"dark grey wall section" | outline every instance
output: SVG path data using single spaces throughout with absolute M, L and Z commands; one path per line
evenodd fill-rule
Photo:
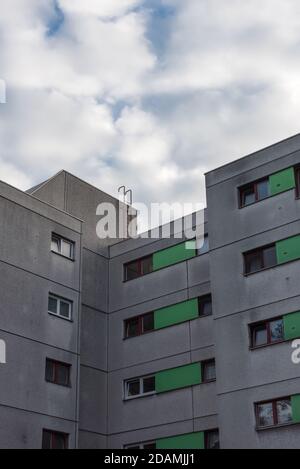
M 79 449 L 107 449 L 107 436 L 105 436 L 90 432 L 80 431 L 79 434 Z
M 107 434 L 107 373 L 84 366 L 81 366 L 80 377 L 80 430 L 85 431 L 83 430 L 103 435 Z
M 79 310 L 80 292 L 81 240 L 82 222 L 66 213 L 0 182 L 0 215 L 2 226 L 0 233 L 0 294 L 1 298 L 0 315 L 0 339 L 6 342 L 7 364 L 0 366 L 1 381 L 0 400 L 0 448 L 41 448 L 43 428 L 69 433 L 69 447 L 77 447 L 78 421 L 78 382 L 79 348 L 78 340 L 80 323 Z M 71 365 L 71 387 L 65 387 L 46 382 L 45 377 L 46 357 Z M 48 296 L 50 292 L 73 301 L 72 322 L 48 314 Z M 51 252 L 51 237 L 52 231 L 75 242 L 76 250 L 75 261 L 71 261 Z
M 0 422 L 0 445 L 1 449 L 42 449 L 42 433 L 43 429 L 51 429 L 51 430 L 65 433 L 69 435 L 69 446 L 71 450 L 77 447 L 76 438 L 76 426 L 74 422 L 39 414 L 33 413 L 29 411 L 21 410 L 4 406 L 0 406 L 1 421 Z
M 257 431 L 253 403 L 296 394 L 300 371 L 299 366 L 293 364 L 291 358 L 292 351 L 291 342 L 283 343 L 253 351 L 250 350 L 249 324 L 278 317 L 299 309 L 299 288 L 298 284 L 300 261 L 279 266 L 248 276 L 244 276 L 244 252 L 281 240 L 300 233 L 300 204 L 296 197 L 295 190 L 291 190 L 239 210 L 238 187 L 300 163 L 300 135 L 275 145 L 209 173 L 206 177 L 210 235 L 210 262 L 211 286 L 213 299 L 215 350 L 217 369 L 217 393 L 221 447 L 226 448 L 272 448 L 299 447 L 300 430 L 299 426 Z

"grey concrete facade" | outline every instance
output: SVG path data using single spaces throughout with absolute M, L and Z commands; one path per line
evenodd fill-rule
M 264 430 L 256 429 L 254 403 L 300 393 L 300 368 L 291 362 L 291 341 L 255 350 L 249 348 L 249 325 L 300 309 L 300 292 L 299 285 L 300 261 L 293 262 L 247 276 L 243 272 L 243 253 L 300 233 L 300 203 L 293 189 L 240 210 L 238 202 L 238 188 L 259 179 L 300 163 L 300 134 L 206 174 L 207 206 L 205 213 L 205 231 L 209 238 L 209 252 L 124 283 L 124 264 L 147 256 L 179 243 L 178 239 L 154 239 L 100 240 L 96 234 L 96 208 L 100 202 L 111 202 L 119 209 L 119 201 L 64 171 L 26 193 L 0 182 L 0 215 L 2 222 L 0 237 L 1 306 L 0 317 L 0 338 L 7 344 L 7 363 L 0 366 L 0 448 L 41 448 L 43 428 L 69 435 L 69 448 L 112 449 L 189 433 L 219 430 L 221 448 L 300 448 L 300 425 L 290 425 Z M 124 381 L 196 362 L 202 362 L 216 359 L 217 380 L 160 394 L 155 394 L 130 400 L 124 400 Z M 124 320 L 136 316 L 212 293 L 213 315 L 199 318 L 129 339 L 124 340 Z M 71 386 L 65 388 L 45 381 L 45 361 L 47 357 L 71 365 Z M 48 293 L 73 301 L 72 322 L 48 314 Z M 75 243 L 75 260 L 69 260 L 50 251 L 52 232 Z

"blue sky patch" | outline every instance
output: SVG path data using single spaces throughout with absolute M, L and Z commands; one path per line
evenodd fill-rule
M 65 19 L 63 11 L 60 8 L 58 4 L 57 0 L 53 0 L 53 15 L 48 23 L 48 27 L 47 36 L 51 37 L 58 33 Z
M 148 26 L 148 30 L 146 35 L 152 45 L 154 51 L 158 58 L 162 58 L 166 49 L 172 24 L 172 19 L 176 13 L 176 8 L 172 6 L 165 4 L 163 0 L 146 0 L 141 4 L 137 11 L 141 11 L 148 12 L 149 16 Z

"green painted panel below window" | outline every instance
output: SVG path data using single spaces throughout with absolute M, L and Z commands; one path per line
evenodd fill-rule
M 196 241 L 186 241 L 188 242 L 181 243 L 172 247 L 159 251 L 153 254 L 153 270 L 155 271 L 165 267 L 170 266 L 175 264 L 192 258 L 196 256 Z
M 296 312 L 287 315 L 283 317 L 284 323 L 284 336 L 285 340 L 292 340 L 298 338 L 300 338 L 300 312 Z
M 277 262 L 280 264 L 284 264 L 283 263 L 295 260 L 300 259 L 300 235 L 298 235 L 278 242 L 277 241 L 276 246 Z
M 292 407 L 293 422 L 296 423 L 300 423 L 300 395 L 295 395 L 291 397 Z
M 205 449 L 205 441 L 204 432 L 199 432 L 195 433 L 192 433 L 173 437 L 161 439 L 157 440 L 156 445 L 157 449 Z
M 173 390 L 191 386 L 201 384 L 202 380 L 202 372 L 200 363 L 194 363 L 188 365 L 163 371 L 156 373 L 155 379 L 156 385 L 156 392 L 159 393 Z
M 296 187 L 295 175 L 294 168 L 292 167 L 290 168 L 289 168 L 274 174 L 269 177 L 270 189 L 270 191 L 271 195 L 275 195 L 292 189 Z
M 193 299 L 188 301 L 187 301 L 174 305 L 154 311 L 154 319 L 155 329 L 159 329 L 181 323 L 190 320 L 197 318 L 199 316 L 198 305 L 198 299 Z

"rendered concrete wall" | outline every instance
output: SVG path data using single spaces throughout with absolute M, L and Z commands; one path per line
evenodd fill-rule
M 2 365 L 0 369 L 1 384 L 0 397 L 0 448 L 42 448 L 42 432 L 44 428 L 69 434 L 69 444 L 71 448 L 77 447 L 78 429 L 78 382 L 79 348 L 78 339 L 80 323 L 79 314 L 81 238 L 81 222 L 74 218 L 11 187 L 0 183 L 0 212 L 2 227 L 0 234 L 0 294 L 1 298 L 0 313 L 0 338 L 6 342 L 7 363 Z M 68 363 L 71 367 L 71 387 L 62 387 L 45 381 L 46 358 Z M 67 321 L 48 314 L 48 298 L 49 292 L 65 297 L 73 301 L 73 321 Z M 74 263 L 51 252 L 51 235 L 53 231 L 76 242 L 76 255 Z
M 266 199 L 247 207 L 240 209 L 238 203 L 238 187 L 300 163 L 299 135 L 292 139 L 276 145 L 207 174 L 207 193 L 210 233 L 210 265 L 215 325 L 217 376 L 217 395 L 219 414 L 219 423 L 222 448 L 299 448 L 300 428 L 296 426 L 257 431 L 253 403 L 293 395 L 299 387 L 300 368 L 291 361 L 292 348 L 290 342 L 275 345 L 256 350 L 250 350 L 249 324 L 277 317 L 299 309 L 300 304 L 299 281 L 300 262 L 298 261 L 268 269 L 245 277 L 243 253 L 248 251 L 300 233 L 300 202 L 296 197 L 294 189 Z

